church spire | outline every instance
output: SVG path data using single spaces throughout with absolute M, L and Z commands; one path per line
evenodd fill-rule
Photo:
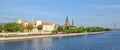
M 34 17 L 32 17 L 32 22 L 34 22 Z
M 72 26 L 74 26 L 74 19 L 72 19 Z
M 18 19 L 18 23 L 19 23 L 23 22 L 21 21 L 21 17 L 19 15 Z
M 66 17 L 65 26 L 66 27 L 70 26 L 69 20 L 67 15 Z

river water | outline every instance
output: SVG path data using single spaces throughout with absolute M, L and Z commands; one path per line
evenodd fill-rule
M 36 39 L 28 40 L 12 41 L 1 41 L 0 44 L 0 50 L 120 50 L 120 32 L 105 32 L 107 33 L 99 34 L 90 35 L 78 36 L 63 37 L 51 38 L 46 38 Z

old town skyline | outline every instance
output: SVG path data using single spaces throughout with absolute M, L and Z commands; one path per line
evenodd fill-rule
M 120 17 L 119 13 L 120 13 L 119 9 L 120 7 L 119 0 L 109 0 L 109 3 L 108 0 L 106 0 L 106 2 L 103 0 L 98 1 L 94 0 L 88 1 L 90 0 L 82 0 L 78 1 L 74 0 L 69 1 L 61 0 L 53 0 L 49 1 L 45 0 L 35 0 L 37 1 L 30 0 L 32 1 L 26 0 L 27 1 L 22 0 L 18 1 L 19 0 L 14 1 L 16 0 L 7 1 L 9 0 L 1 0 L 0 3 L 1 6 L 0 7 L 1 8 L 0 11 L 0 18 L 1 22 L 0 23 L 12 22 L 16 22 L 18 18 L 18 16 L 22 16 L 21 17 L 24 22 L 25 20 L 30 21 L 32 20 L 32 17 L 34 17 L 36 21 L 37 20 L 39 15 L 39 20 L 51 22 L 53 22 L 57 24 L 64 24 L 65 17 L 68 16 L 71 23 L 72 21 L 70 20 L 74 19 L 75 23 L 75 25 L 82 26 L 80 25 L 85 26 L 95 26 L 106 27 L 110 27 L 110 28 L 114 26 L 114 22 L 115 23 L 118 25 L 115 27 L 120 27 L 119 20 L 119 15 Z

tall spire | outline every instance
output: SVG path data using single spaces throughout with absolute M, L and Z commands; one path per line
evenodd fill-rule
M 32 22 L 34 22 L 34 17 L 32 17 Z
M 37 21 L 38 20 L 40 20 L 38 15 Z
M 72 26 L 74 26 L 74 19 L 72 19 Z
M 21 17 L 19 15 L 18 19 L 18 23 L 21 23 Z
M 114 28 L 116 28 L 116 22 L 114 22 Z
M 67 15 L 66 17 L 65 26 L 66 27 L 70 26 L 69 20 Z
M 19 16 L 18 19 L 19 20 L 22 18 Z

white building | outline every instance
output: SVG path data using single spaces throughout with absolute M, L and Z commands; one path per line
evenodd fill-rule
M 17 23 L 19 23 L 23 25 L 25 29 L 28 25 L 33 25 L 34 29 L 33 27 L 33 32 L 39 32 L 37 28 L 38 28 L 38 25 L 42 25 L 43 27 L 42 31 L 45 32 L 49 32 L 53 31 L 55 27 L 54 23 L 48 22 L 39 21 L 33 22 L 23 22 L 19 19 Z
M 49 32 L 53 31 L 55 26 L 54 23 L 47 22 L 37 21 L 36 22 L 36 28 L 38 25 L 42 25 L 43 27 L 42 31 L 43 30 L 45 32 Z
M 50 32 L 54 30 L 55 25 L 52 23 L 46 22 L 42 22 L 43 27 L 43 31 L 48 32 Z

